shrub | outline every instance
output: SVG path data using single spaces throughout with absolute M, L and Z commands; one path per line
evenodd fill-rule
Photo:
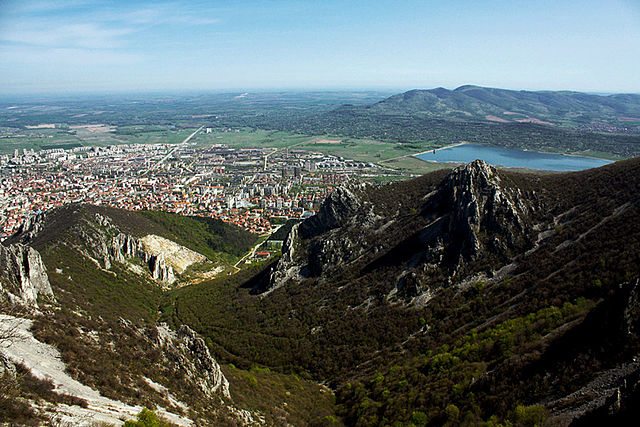
M 542 426 L 547 418 L 547 412 L 545 408 L 539 405 L 526 406 L 524 405 L 518 405 L 514 412 L 514 425 L 520 427 L 535 427 Z
M 124 423 L 123 427 L 171 427 L 174 425 L 159 416 L 154 412 L 146 408 L 143 408 L 141 412 L 137 416 L 137 420 L 129 420 Z

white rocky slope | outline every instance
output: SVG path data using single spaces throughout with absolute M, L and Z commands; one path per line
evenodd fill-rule
M 195 263 L 205 261 L 206 257 L 175 242 L 157 235 L 145 235 L 140 240 L 145 251 L 155 256 L 162 256 L 167 264 L 172 267 L 176 273 L 181 274 L 190 266 Z
M 93 425 L 97 422 L 102 422 L 119 425 L 125 420 L 133 418 L 142 410 L 142 406 L 133 406 L 102 396 L 98 391 L 87 386 L 74 379 L 65 372 L 66 365 L 62 362 L 59 351 L 50 345 L 38 341 L 29 330 L 32 324 L 31 320 L 5 315 L 0 315 L 0 326 L 3 330 L 12 329 L 15 333 L 15 337 L 3 345 L 0 350 L 6 359 L 15 364 L 22 364 L 37 378 L 45 380 L 51 380 L 55 386 L 55 391 L 82 399 L 87 402 L 87 408 L 59 404 L 45 409 L 50 417 L 57 421 L 66 422 L 79 426 L 88 426 Z M 156 411 L 175 424 L 181 426 L 189 426 L 193 424 L 191 420 L 160 408 Z

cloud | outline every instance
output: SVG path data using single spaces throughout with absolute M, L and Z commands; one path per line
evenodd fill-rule
M 144 6 L 135 3 L 129 7 L 121 7 L 116 10 L 107 3 L 83 0 L 66 0 L 59 2 L 35 2 L 17 6 L 11 2 L 4 17 L 6 21 L 0 27 L 0 41 L 40 47 L 100 49 L 126 48 L 130 45 L 135 34 L 144 32 L 160 25 L 193 26 L 212 25 L 221 22 L 217 18 L 204 15 L 191 5 L 186 6 L 179 3 L 156 3 Z
M 48 0 L 34 1 L 22 1 L 0 0 L 0 5 L 7 11 L 13 14 L 37 14 L 46 13 L 84 6 L 93 5 L 97 4 L 96 0 L 62 0 L 52 1 Z
M 6 47 L 0 48 L 0 60 L 5 63 L 29 66 L 33 68 L 40 66 L 47 69 L 48 65 L 63 64 L 68 67 L 84 67 L 126 66 L 141 62 L 146 59 L 143 55 L 126 52 L 107 50 L 96 50 L 80 48 L 46 48 L 32 47 L 28 49 L 14 46 Z
M 73 23 L 56 26 L 38 26 L 34 25 L 27 28 L 17 28 L 11 29 L 0 34 L 0 40 L 15 43 L 41 47 L 74 48 L 99 49 L 112 49 L 124 46 L 125 41 L 122 37 L 134 32 L 133 28 L 121 27 L 116 27 L 110 28 L 102 25 L 91 23 Z

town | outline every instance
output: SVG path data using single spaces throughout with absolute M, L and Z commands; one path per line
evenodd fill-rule
M 281 148 L 233 148 L 223 144 L 201 147 L 190 141 L 199 131 L 207 132 L 211 130 L 199 128 L 180 144 L 137 144 L 44 149 L 37 151 L 30 149 L 15 150 L 14 154 L 0 156 L 0 241 L 13 234 L 28 217 L 68 203 L 86 203 L 135 210 L 159 210 L 193 216 L 206 216 L 232 223 L 256 234 L 268 234 L 289 219 L 302 219 L 314 214 L 322 201 L 333 188 L 356 175 L 375 174 L 379 167 L 372 163 L 358 162 L 312 151 Z

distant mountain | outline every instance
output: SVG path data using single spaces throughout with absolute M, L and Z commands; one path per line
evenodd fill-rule
M 343 105 L 330 111 L 300 116 L 277 113 L 255 119 L 253 126 L 269 129 L 278 129 L 311 135 L 328 134 L 349 137 L 436 146 L 443 146 L 463 141 L 532 150 L 570 153 L 605 154 L 623 157 L 640 156 L 640 95 L 624 94 L 602 96 L 568 91 L 518 91 L 470 86 L 462 86 L 454 90 L 439 88 L 428 90 L 412 90 L 369 105 Z
M 640 95 L 609 95 L 605 96 L 566 91 L 518 91 L 466 85 L 453 90 L 441 88 L 426 90 L 413 90 L 390 97 L 368 107 L 369 111 L 384 114 L 400 114 L 417 115 L 434 118 L 461 120 L 478 120 L 502 123 L 530 123 L 571 126 L 584 126 L 602 123 L 623 127 L 640 122 Z

